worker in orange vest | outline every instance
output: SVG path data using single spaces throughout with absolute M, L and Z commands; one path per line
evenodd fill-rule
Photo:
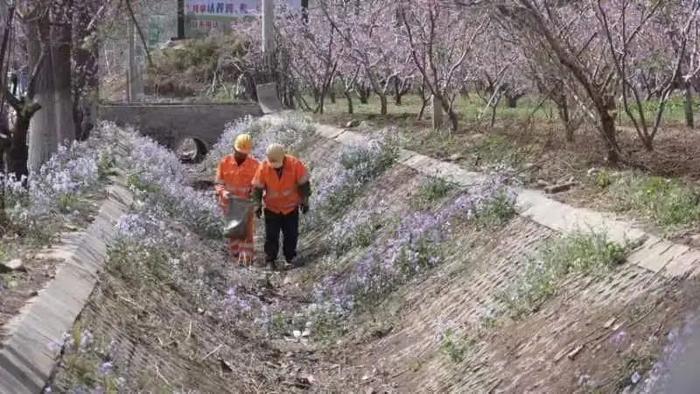
M 247 134 L 240 134 L 235 138 L 233 153 L 224 157 L 218 165 L 216 180 L 216 189 L 220 205 L 225 212 L 228 208 L 229 198 L 234 197 L 245 199 L 250 199 L 252 195 L 252 182 L 260 163 L 250 155 L 253 147 L 252 137 Z M 241 264 L 251 264 L 254 256 L 254 220 L 252 211 L 247 224 L 245 239 L 230 238 L 229 247 L 231 255 Z
M 281 231 L 283 238 L 283 254 L 288 265 L 299 266 L 296 261 L 299 223 L 299 212 L 306 214 L 309 208 L 309 197 L 311 193 L 309 172 L 304 164 L 296 157 L 286 154 L 284 146 L 278 144 L 271 144 L 266 151 L 267 159 L 260 166 L 253 181 L 254 192 L 253 200 L 256 205 L 256 215 L 262 218 L 264 202 L 265 244 L 266 263 L 275 271 L 278 267 L 276 262 L 279 249 L 279 239 Z

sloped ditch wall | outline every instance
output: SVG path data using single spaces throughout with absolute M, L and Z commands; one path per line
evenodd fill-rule
M 477 231 L 469 224 L 454 230 L 452 241 L 445 246 L 446 258 L 443 265 L 398 290 L 372 314 L 372 322 L 387 320 L 380 325 L 390 327 L 388 335 L 383 332 L 381 340 L 362 338 L 356 351 L 367 372 L 361 377 L 365 383 L 379 390 L 434 392 L 497 392 L 596 390 L 611 392 L 648 389 L 660 366 L 663 348 L 674 341 L 685 317 L 696 309 L 697 279 L 686 280 L 697 268 L 697 251 L 644 234 L 632 225 L 602 214 L 549 203 L 535 193 L 525 192 L 517 200 L 523 216 L 512 219 L 506 226 Z M 600 275 L 569 275 L 550 301 L 529 315 L 516 319 L 494 317 L 492 312 L 502 306 L 503 293 L 523 275 L 527 263 L 545 241 L 562 236 L 552 229 L 564 231 L 611 231 L 610 236 L 619 242 L 645 239 L 643 246 L 630 251 L 626 264 Z M 433 160 L 403 151 L 404 162 L 425 174 L 443 174 L 444 162 L 432 166 Z M 481 175 L 449 168 L 446 174 L 458 183 L 473 184 Z M 323 135 L 347 144 L 359 140 L 355 134 L 324 127 Z M 403 201 L 410 197 L 411 189 L 398 181 L 395 187 L 404 193 Z M 462 346 L 460 360 L 455 362 L 450 355 L 454 346 Z M 448 332 L 461 333 L 461 339 L 447 338 Z
M 41 292 L 24 307 L 16 317 L 7 324 L 5 337 L 0 348 L 0 393 L 34 393 L 41 392 L 50 376 L 60 355 L 64 334 L 72 329 L 76 319 L 83 309 L 97 281 L 106 259 L 107 244 L 113 239 L 116 231 L 114 227 L 119 217 L 128 211 L 131 201 L 131 195 L 124 185 L 122 178 L 113 177 L 111 185 L 107 187 L 108 195 L 92 224 L 84 231 L 64 238 L 59 244 L 44 252 L 45 257 L 56 259 L 61 261 L 55 277 Z

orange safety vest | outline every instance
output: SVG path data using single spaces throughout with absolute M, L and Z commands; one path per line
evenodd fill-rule
M 249 199 L 252 193 L 252 182 L 260 164 L 258 160 L 250 156 L 239 166 L 233 155 L 227 155 L 219 164 L 217 171 L 216 180 L 218 184 L 217 191 L 222 205 L 226 205 L 223 196 L 225 190 L 240 198 Z
M 309 181 L 309 174 L 304 164 L 298 159 L 290 155 L 285 155 L 283 163 L 281 178 L 277 173 L 277 170 L 266 160 L 260 166 L 253 181 L 253 186 L 264 190 L 264 200 L 265 208 L 271 212 L 285 215 L 294 211 L 301 203 L 301 195 L 299 191 L 299 186 Z
M 251 198 L 252 190 L 252 181 L 256 173 L 259 166 L 259 161 L 249 155 L 240 166 L 236 161 L 234 155 L 227 155 L 218 165 L 216 179 L 217 182 L 216 189 L 219 199 L 219 203 L 225 213 L 228 208 L 229 202 L 225 197 L 226 191 L 238 197 L 247 199 Z M 238 263 L 250 263 L 254 257 L 254 223 L 253 214 L 251 211 L 246 228 L 246 237 L 243 239 L 237 239 L 231 238 L 229 241 L 229 249 L 233 256 L 238 256 Z

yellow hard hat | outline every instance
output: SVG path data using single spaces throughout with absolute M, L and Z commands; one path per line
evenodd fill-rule
M 253 146 L 253 142 L 252 137 L 248 134 L 241 134 L 236 137 L 234 144 L 234 148 L 237 152 L 245 154 L 250 154 L 252 150 Z
M 279 143 L 275 143 L 268 146 L 266 153 L 268 161 L 269 161 L 273 168 L 278 168 L 282 167 L 285 154 L 286 154 L 284 145 L 278 144 Z

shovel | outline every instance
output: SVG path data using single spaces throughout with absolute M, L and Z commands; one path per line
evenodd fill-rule
M 248 222 L 251 218 L 251 213 L 253 209 L 253 205 L 252 201 L 233 196 L 228 197 L 228 209 L 225 218 L 226 222 L 223 231 L 223 235 L 228 238 L 238 239 L 241 240 L 245 238 Z

